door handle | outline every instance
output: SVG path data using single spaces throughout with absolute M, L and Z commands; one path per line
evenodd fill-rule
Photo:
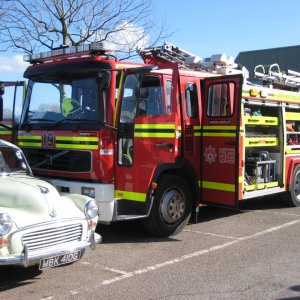
M 235 146 L 235 142 L 233 141 L 229 141 L 231 142 L 225 142 L 225 145 Z
M 175 146 L 173 144 L 169 143 L 159 143 L 155 145 L 159 148 L 166 148 L 171 149 Z

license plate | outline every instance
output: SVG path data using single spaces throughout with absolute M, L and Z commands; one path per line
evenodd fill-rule
M 66 264 L 72 263 L 77 261 L 81 259 L 82 254 L 81 250 L 80 250 L 66 254 L 50 257 L 43 259 L 40 261 L 39 268 L 41 270 L 49 268 L 51 268 Z

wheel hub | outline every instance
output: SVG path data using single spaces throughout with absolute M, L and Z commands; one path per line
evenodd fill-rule
M 185 201 L 181 194 L 176 190 L 168 190 L 170 191 L 166 192 L 161 202 L 161 215 L 164 222 L 171 224 L 176 222 L 183 217 L 185 210 Z

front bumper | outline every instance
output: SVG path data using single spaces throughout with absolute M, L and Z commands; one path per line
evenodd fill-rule
M 31 253 L 27 250 L 27 246 L 25 245 L 23 250 L 20 255 L 12 255 L 0 256 L 0 266 L 11 265 L 17 265 L 21 266 L 26 267 L 33 265 L 39 264 L 40 260 L 49 257 L 66 254 L 79 250 L 84 250 L 87 248 L 95 249 L 95 244 L 101 243 L 102 239 L 100 235 L 96 233 L 92 233 L 89 241 L 83 241 L 74 243 L 67 245 L 49 249 L 45 249 L 37 251 Z
M 82 188 L 86 187 L 90 188 L 94 188 L 95 192 L 95 199 L 99 207 L 99 214 L 98 223 L 109 224 L 113 221 L 115 207 L 114 190 L 114 184 L 110 184 L 94 183 L 79 181 L 69 181 L 61 179 L 53 179 L 51 180 L 43 178 L 45 180 L 46 180 L 56 187 L 59 192 L 64 192 L 72 194 L 82 194 Z

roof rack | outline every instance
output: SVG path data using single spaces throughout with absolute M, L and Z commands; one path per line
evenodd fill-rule
M 297 89 L 298 91 L 300 88 L 300 73 L 295 71 L 290 70 L 289 69 L 287 73 L 281 71 L 279 65 L 277 64 L 273 64 L 269 65 L 259 65 L 255 66 L 254 71 L 254 75 L 259 79 L 263 81 L 269 85 L 271 88 L 275 83 L 275 85 L 284 86 Z M 266 73 L 266 71 L 267 66 L 268 67 L 268 71 Z
M 228 75 L 229 74 L 243 74 L 247 79 L 249 73 L 245 68 L 242 70 L 237 69 L 237 64 L 235 64 L 232 56 L 228 57 L 224 54 L 219 54 L 213 55 L 208 58 L 202 58 L 189 52 L 170 43 L 166 42 L 161 46 L 143 49 L 138 49 L 138 52 L 146 64 L 154 64 L 170 62 L 174 62 L 178 63 L 180 68 L 184 69 L 195 70 L 202 70 L 215 72 Z

